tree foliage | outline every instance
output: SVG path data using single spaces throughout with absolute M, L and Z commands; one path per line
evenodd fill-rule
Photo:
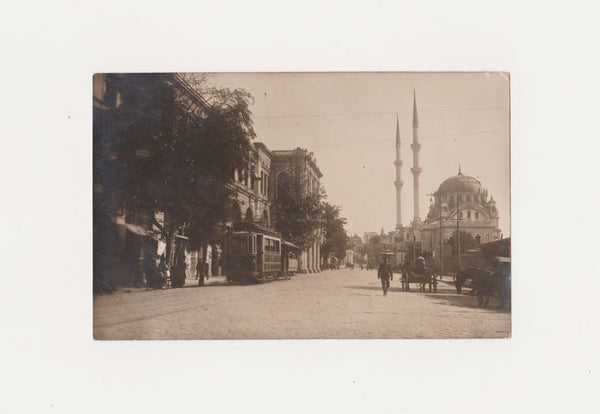
M 318 236 L 317 230 L 324 226 L 322 200 L 324 193 L 323 191 L 310 191 L 303 169 L 295 166 L 289 175 L 289 181 L 284 185 L 280 185 L 277 189 L 277 194 L 273 201 L 272 206 L 274 225 L 275 229 L 286 239 L 303 248 L 308 246 L 314 242 Z
M 321 248 L 322 257 L 328 258 L 331 252 L 332 254 L 339 259 L 344 259 L 348 238 L 344 226 L 346 224 L 347 220 L 341 216 L 341 207 L 324 202 L 323 205 L 323 216 L 325 236 L 325 240 Z
M 461 254 L 469 250 L 476 249 L 479 245 L 476 239 L 469 233 L 465 231 L 460 231 L 460 250 Z M 457 247 L 456 231 L 454 231 L 450 237 L 445 241 L 445 246 L 452 246 L 452 256 L 457 254 Z
M 249 106 L 253 97 L 243 90 L 205 89 L 200 104 L 180 89 L 172 74 L 129 74 L 111 76 L 113 89 L 118 90 L 121 103 L 113 111 L 110 118 L 95 128 L 94 151 L 98 153 L 94 160 L 94 181 L 102 187 L 97 206 L 104 214 L 112 214 L 118 210 L 143 212 L 151 219 L 155 212 L 162 211 L 165 215 L 164 235 L 169 241 L 178 233 L 187 233 L 193 248 L 212 242 L 219 237 L 219 225 L 236 213 L 233 203 L 233 192 L 227 184 L 233 177 L 233 170 L 249 163 L 248 142 L 255 137 Z
M 377 235 L 370 238 L 369 242 L 366 246 L 368 260 L 374 263 L 377 259 L 378 255 L 383 251 L 383 246 L 380 242 L 380 236 Z

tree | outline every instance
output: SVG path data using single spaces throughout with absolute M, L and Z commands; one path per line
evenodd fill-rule
M 141 214 L 160 229 L 167 242 L 167 262 L 170 266 L 174 256 L 174 241 L 177 234 L 187 234 L 191 248 L 200 248 L 218 240 L 222 232 L 220 225 L 236 214 L 233 190 L 227 185 L 233 178 L 233 171 L 249 164 L 248 142 L 255 137 L 249 106 L 253 96 L 242 90 L 208 89 L 202 91 L 205 99 L 175 76 L 166 74 L 129 74 L 112 76 L 112 82 L 117 84 L 122 103 L 115 108 L 109 122 L 104 125 L 94 149 L 99 151 L 99 157 L 94 159 L 94 180 L 103 186 L 102 205 L 95 205 L 105 214 L 113 214 L 120 210 Z M 154 212 L 164 212 L 164 227 L 154 219 Z
M 475 240 L 471 234 L 465 231 L 460 231 L 460 250 L 461 254 L 469 250 L 475 249 L 479 246 L 478 242 Z M 457 246 L 456 231 L 454 231 L 450 237 L 445 241 L 445 246 L 452 246 L 452 255 L 457 255 Z
M 375 236 L 371 237 L 368 244 L 367 245 L 367 253 L 368 259 L 371 264 L 375 264 L 374 260 L 376 260 L 376 259 L 383 249 L 383 247 L 381 243 L 380 242 L 380 236 Z
M 321 248 L 321 254 L 323 258 L 327 259 L 331 253 L 340 260 L 344 258 L 347 244 L 347 235 L 344 226 L 348 220 L 340 216 L 341 212 L 341 207 L 332 205 L 324 201 L 323 206 L 323 217 L 325 236 L 325 240 Z
M 366 256 L 368 252 L 367 247 L 367 245 L 361 244 L 358 247 L 358 253 L 361 255 L 360 262 L 362 264 L 364 263 L 365 257 Z
M 277 186 L 277 195 L 273 201 L 272 205 L 274 224 L 275 229 L 281 234 L 283 238 L 292 242 L 302 248 L 309 246 L 316 240 L 318 229 L 323 227 L 324 223 L 323 218 L 323 206 L 321 201 L 324 196 L 324 192 L 321 188 L 319 191 L 310 191 L 305 175 L 300 167 L 294 167 L 289 177 L 289 181 L 284 185 Z

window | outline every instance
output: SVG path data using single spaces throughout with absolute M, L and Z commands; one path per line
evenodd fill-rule
M 469 202 L 471 202 L 471 195 L 468 194 L 466 197 L 466 201 Z
M 479 219 L 479 212 L 475 212 L 475 218 L 478 219 Z
M 467 214 L 467 218 L 470 219 L 471 219 L 471 211 L 468 211 Z
M 463 217 L 463 212 L 461 212 L 463 211 L 459 212 L 459 219 L 462 219 Z

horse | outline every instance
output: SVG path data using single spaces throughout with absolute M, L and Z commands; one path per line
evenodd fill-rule
M 457 292 L 460 294 L 462 286 L 467 279 L 471 279 L 471 285 L 473 288 L 473 292 L 477 292 L 478 307 L 488 306 L 490 296 L 497 292 L 501 302 L 499 308 L 503 308 L 510 303 L 510 277 L 507 272 L 499 271 L 490 271 L 484 268 L 468 267 L 458 271 L 455 281 Z
M 406 290 L 410 290 L 408 285 L 411 283 L 415 283 L 419 284 L 419 291 L 425 291 L 426 284 L 430 285 L 429 289 L 430 293 L 433 285 L 433 291 L 437 293 L 437 285 L 436 274 L 434 270 L 430 268 L 424 268 L 419 271 L 413 270 L 410 265 L 406 265 L 401 268 L 402 277 L 401 278 L 403 289 L 406 287 Z

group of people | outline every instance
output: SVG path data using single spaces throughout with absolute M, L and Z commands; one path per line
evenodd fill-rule
M 387 292 L 389 288 L 390 284 L 390 280 L 393 280 L 393 273 L 390 265 L 388 262 L 387 256 L 383 256 L 383 260 L 378 269 L 378 278 L 381 282 L 383 291 L 383 296 L 387 296 Z M 415 261 L 414 271 L 419 273 L 425 271 L 426 266 L 426 262 L 423 256 L 420 255 Z M 409 261 L 406 261 L 403 267 L 403 271 L 407 274 L 412 273 L 412 267 Z

